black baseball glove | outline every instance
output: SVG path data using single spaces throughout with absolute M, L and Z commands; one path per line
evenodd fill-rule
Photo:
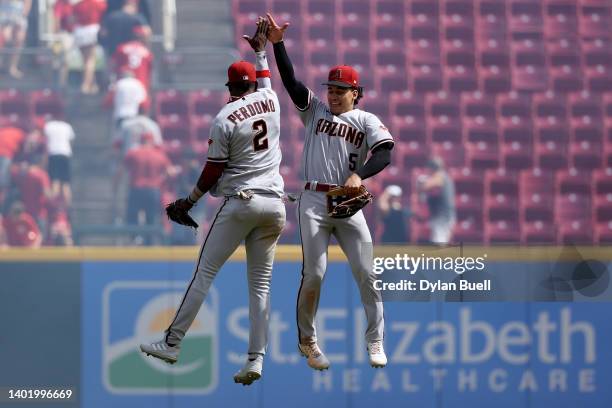
M 189 210 L 190 210 L 192 206 L 187 199 L 179 199 L 165 206 L 166 213 L 169 219 L 174 222 L 178 224 L 183 225 L 197 229 L 199 225 L 197 224 L 189 214 Z
M 339 186 L 327 192 L 328 216 L 335 218 L 347 218 L 352 216 L 373 200 L 373 197 L 362 184 L 360 187 L 349 187 Z

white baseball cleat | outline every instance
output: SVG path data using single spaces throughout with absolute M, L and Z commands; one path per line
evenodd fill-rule
M 262 374 L 263 356 L 257 353 L 256 357 L 249 357 L 244 367 L 240 370 L 234 375 L 234 379 L 235 383 L 239 383 L 245 385 L 243 386 L 249 385 L 260 378 Z
M 382 340 L 372 342 L 367 344 L 367 349 L 369 356 L 370 365 L 375 368 L 381 368 L 386 366 L 387 362 L 387 358 L 384 350 Z
M 176 363 L 178 359 L 178 355 L 180 351 L 180 345 L 173 346 L 169 346 L 163 339 L 162 341 L 156 342 L 149 344 L 141 344 L 140 349 L 142 352 L 154 357 L 162 360 L 170 364 Z
M 311 343 L 297 345 L 302 356 L 307 357 L 307 362 L 310 367 L 316 370 L 325 370 L 329 368 L 330 362 L 318 346 L 316 342 Z

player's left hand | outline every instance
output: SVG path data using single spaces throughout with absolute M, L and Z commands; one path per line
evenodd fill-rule
M 362 184 L 362 180 L 360 176 L 355 173 L 353 173 L 345 182 L 344 186 L 346 187 L 355 188 L 359 188 Z
M 268 20 L 263 18 L 264 17 L 259 17 L 257 21 L 257 28 L 252 38 L 247 35 L 243 35 L 243 39 L 247 41 L 251 46 L 255 52 L 259 52 L 264 50 L 267 42 L 267 34 L 269 26 Z

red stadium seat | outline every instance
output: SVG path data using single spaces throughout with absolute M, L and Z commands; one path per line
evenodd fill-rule
M 489 169 L 494 169 L 498 167 L 500 163 L 499 156 L 499 149 L 497 144 L 490 144 L 483 142 L 478 142 L 480 143 L 466 145 L 466 160 L 469 166 L 478 171 Z
M 471 93 L 462 93 L 460 102 L 461 106 L 462 114 L 469 117 L 476 117 L 481 116 L 488 119 L 496 119 L 495 100 L 493 97 L 478 91 Z
M 16 115 L 18 116 L 25 117 L 30 116 L 31 108 L 27 98 L 22 92 L 15 89 L 8 89 L 4 90 L 0 90 L 0 114 L 4 116 Z
M 417 119 L 416 117 L 407 115 L 408 116 L 392 116 L 391 123 L 393 135 L 398 141 L 409 143 L 410 142 L 416 142 L 420 144 L 427 144 L 428 142 L 426 127 L 423 119 Z
M 386 40 L 377 42 L 373 56 L 375 65 L 384 67 L 393 66 L 400 70 L 406 70 L 406 53 L 405 46 L 397 41 L 389 40 Z
M 442 41 L 442 54 L 444 63 L 449 66 L 462 66 L 472 68 L 474 68 L 476 60 L 474 44 L 460 40 Z
M 473 68 L 461 66 L 455 66 L 453 67 L 447 67 L 444 69 L 445 85 L 445 89 L 451 92 L 462 92 L 475 91 L 478 87 L 478 83 L 476 74 Z
M 582 142 L 570 144 L 569 152 L 570 156 L 570 165 L 580 171 L 590 171 L 601 167 L 603 158 L 602 153 L 601 146 L 584 141 Z
M 599 223 L 595 225 L 595 234 L 594 238 L 596 243 L 600 245 L 608 245 L 612 244 L 612 221 L 607 223 Z
M 553 244 L 557 242 L 556 231 L 555 225 L 551 223 L 545 223 L 541 221 L 536 221 L 534 222 L 526 222 L 521 224 L 521 242 L 526 245 L 533 244 Z
M 508 221 L 497 221 L 499 222 L 487 223 L 485 226 L 485 243 L 490 244 L 518 243 L 520 240 L 520 224 L 507 222 Z
M 592 174 L 594 194 L 597 196 L 602 196 L 612 194 L 612 167 L 608 167 L 604 169 L 595 170 Z
M 516 175 L 507 171 L 502 168 L 485 172 L 485 194 L 492 196 L 499 194 L 506 195 L 510 197 L 518 197 L 519 191 L 518 179 Z
M 458 195 L 465 194 L 471 197 L 482 197 L 484 193 L 484 186 L 482 174 L 468 167 L 465 167 L 461 169 L 450 169 L 449 173 L 455 184 L 455 190 Z
M 408 88 L 408 81 L 406 77 L 406 70 L 399 70 L 394 66 L 388 66 L 375 69 L 376 88 L 383 94 L 388 94 L 394 91 L 400 91 Z
M 425 115 L 425 102 L 422 94 L 419 94 L 408 91 L 402 92 L 392 92 L 390 98 L 390 110 L 392 115 L 399 116 L 410 116 L 416 119 L 424 121 Z
M 404 23 L 405 7 L 405 2 L 398 2 L 394 0 L 378 0 L 374 2 L 374 8 L 376 15 L 376 25 L 386 25 L 403 27 Z
M 192 116 L 205 116 L 214 117 L 219 111 L 221 107 L 227 103 L 229 96 L 226 91 L 218 92 L 220 91 L 201 90 L 197 91 L 193 91 L 189 93 L 187 98 L 189 107 L 189 111 Z
M 513 88 L 519 91 L 532 92 L 544 91 L 547 88 L 548 72 L 544 66 L 526 65 L 524 66 L 516 66 L 513 70 L 512 76 Z
M 587 142 L 593 145 L 601 146 L 603 143 L 603 132 L 601 120 L 598 118 L 588 116 L 584 116 L 580 118 L 572 118 L 570 121 L 570 140 L 575 143 Z
M 500 147 L 501 161 L 501 165 L 512 171 L 522 170 L 532 168 L 534 164 L 532 146 L 531 144 L 524 144 L 516 141 L 508 144 L 504 144 Z
M 509 29 L 513 32 L 537 32 L 542 30 L 543 25 L 542 6 L 541 2 L 538 2 L 526 0 L 510 0 L 509 5 Z
M 336 18 L 335 17 L 336 9 L 336 2 L 330 2 L 327 0 L 309 0 L 304 2 L 306 14 L 305 12 L 302 16 L 308 18 L 314 18 L 320 16 L 328 16 L 332 19 Z
M 574 92 L 583 89 L 583 74 L 579 68 L 568 65 L 564 65 L 559 67 L 550 67 L 549 84 L 549 88 L 557 92 Z
M 389 115 L 389 100 L 376 91 L 370 90 L 365 93 L 363 100 L 359 103 L 358 107 L 363 103 L 367 111 L 372 113 L 379 117 L 384 123 Z M 389 122 L 388 126 L 392 125 Z
M 537 143 L 535 146 L 536 165 L 545 170 L 558 170 L 567 168 L 569 162 L 568 159 L 567 145 L 550 141 L 545 143 Z
M 408 59 L 410 64 L 419 66 L 424 65 L 439 65 L 441 61 L 440 54 L 440 48 L 438 42 L 427 39 L 411 39 L 406 42 Z
M 612 194 L 608 194 L 604 196 L 599 196 L 594 199 L 594 214 L 593 218 L 596 223 L 605 223 L 612 222 Z
M 482 197 L 467 195 L 469 194 L 459 194 L 456 198 L 455 203 L 457 214 L 457 219 L 460 223 L 468 221 L 471 225 L 482 228 L 483 223 L 483 201 Z
M 158 118 L 165 116 L 176 115 L 183 119 L 187 119 L 189 116 L 189 105 L 187 97 L 181 92 L 176 90 L 170 89 L 172 90 L 158 91 L 155 96 L 155 113 Z
M 537 118 L 534 124 L 536 144 L 544 144 L 550 142 L 562 145 L 564 148 L 568 144 L 570 137 L 569 126 L 567 121 L 563 120 L 558 120 L 555 116 L 550 116 L 545 118 Z
M 437 20 L 440 12 L 440 4 L 437 2 L 432 2 L 428 0 L 413 0 L 408 3 L 408 10 L 407 10 L 410 15 L 423 15 Z
M 42 89 L 44 90 L 33 91 L 30 93 L 31 113 L 36 117 L 41 117 L 50 116 L 56 118 L 64 118 L 64 100 L 59 94 L 49 89 Z
M 533 142 L 533 123 L 528 119 L 517 116 L 510 117 L 503 117 L 498 120 L 501 142 L 508 145 L 514 143 L 518 143 L 524 146 L 531 146 Z
M 585 77 L 586 87 L 589 91 L 594 92 L 605 92 L 612 91 L 612 68 L 604 65 L 598 65 L 593 67 L 587 67 L 585 70 Z
M 501 69 L 508 69 L 510 66 L 510 53 L 506 43 L 497 39 L 490 39 L 481 41 L 476 44 L 478 56 L 478 63 L 480 66 L 487 67 L 495 66 Z
M 505 39 L 507 34 L 506 6 L 505 2 L 503 2 L 492 0 L 486 0 L 478 2 L 476 17 L 477 36 L 482 39 L 489 39 L 494 38 Z
M 465 156 L 463 144 L 459 143 L 444 142 L 442 143 L 431 143 L 431 149 L 434 155 L 441 158 L 444 162 L 447 168 L 463 168 L 465 165 Z
M 440 116 L 444 115 L 450 118 L 459 118 L 461 114 L 460 99 L 458 95 L 443 91 L 427 94 L 425 98 L 425 103 L 426 111 L 429 116 Z
M 429 117 L 428 120 L 428 138 L 431 142 L 442 143 L 444 142 L 459 143 L 463 142 L 461 120 L 457 118 L 454 118 L 444 115 Z
M 580 5 L 578 16 L 579 22 L 579 29 L 581 37 L 586 38 L 596 38 L 609 36 L 609 29 L 612 22 L 610 14 L 610 4 L 600 6 L 588 5 Z
M 559 171 L 556 175 L 556 186 L 558 194 L 563 195 L 574 195 L 590 199 L 592 192 L 592 186 L 590 172 L 580 171 L 573 169 Z
M 612 54 L 610 41 L 608 35 L 604 38 L 598 38 L 594 39 L 584 38 L 581 39 L 581 49 L 585 66 L 593 66 L 602 65 L 608 67 L 612 66 Z
M 549 64 L 553 67 L 561 67 L 565 65 L 568 65 L 574 68 L 579 68 L 581 64 L 580 45 L 575 41 L 571 41 L 565 38 L 561 39 L 555 40 L 549 40 L 546 45 L 546 49 L 547 51 Z
M 474 42 L 474 18 L 468 15 L 453 14 L 451 15 L 445 15 L 441 17 L 442 29 L 442 38 L 449 41 L 456 40 L 466 41 L 471 43 Z
M 493 119 L 480 116 L 475 117 L 464 117 L 463 122 L 463 140 L 473 143 L 485 142 L 490 145 L 496 145 L 499 143 L 498 136 L 497 122 Z
M 487 94 L 507 93 L 512 89 L 512 84 L 509 68 L 503 68 L 493 65 L 479 68 L 479 88 Z
M 454 228 L 453 235 L 453 242 L 460 243 L 467 243 L 478 244 L 483 242 L 483 232 L 481 226 L 477 226 L 472 223 L 468 221 L 462 221 L 458 222 Z
M 305 32 L 307 41 L 306 44 L 323 42 L 323 45 L 333 43 L 336 41 L 336 32 L 334 19 L 329 16 L 322 16 L 318 19 L 309 20 L 305 27 Z
M 563 245 L 591 245 L 593 242 L 593 226 L 591 222 L 587 221 L 572 221 L 559 225 L 558 230 L 558 244 Z
M 395 153 L 394 153 L 397 157 L 401 157 L 399 167 L 401 171 L 408 171 L 414 168 L 422 168 L 426 166 L 430 152 L 427 145 L 412 141 L 408 143 L 398 144 L 394 147 Z
M 158 122 L 165 142 L 179 141 L 181 144 L 190 142 L 192 137 L 190 126 L 190 124 L 177 115 L 169 115 L 158 118 Z
M 533 112 L 536 118 L 544 118 L 553 117 L 557 119 L 563 120 L 567 118 L 567 103 L 563 94 L 556 93 L 552 91 L 546 91 L 548 92 L 534 94 L 532 98 L 533 104 Z
M 436 65 L 421 65 L 417 66 L 409 66 L 409 78 L 410 90 L 417 92 L 430 92 L 439 91 L 442 87 L 442 78 L 440 67 Z
M 408 29 L 407 34 L 408 38 L 413 41 L 426 40 L 437 43 L 439 40 L 440 32 L 439 34 L 438 18 L 429 16 L 426 14 L 420 14 L 416 15 L 411 15 L 407 16 L 406 25 Z
M 545 5 L 544 16 L 544 30 L 548 38 L 558 38 L 568 36 L 576 36 L 578 29 L 578 21 L 576 13 L 577 10 L 576 5 L 568 2 L 562 3 L 555 3 L 551 2 Z
M 587 91 L 583 91 L 579 92 L 568 94 L 568 106 L 571 117 L 577 117 L 581 118 L 585 116 L 588 116 L 592 118 L 600 119 L 603 114 L 601 97 L 595 93 Z
M 500 116 L 509 117 L 517 116 L 521 118 L 531 118 L 532 110 L 531 100 L 528 95 L 522 95 L 514 91 L 513 91 L 508 94 L 501 94 L 497 96 L 497 109 Z
M 518 202 L 518 198 L 507 195 L 498 194 L 494 196 L 485 197 L 484 203 L 485 207 L 485 217 L 489 222 L 504 221 L 511 224 L 517 224 L 519 219 Z

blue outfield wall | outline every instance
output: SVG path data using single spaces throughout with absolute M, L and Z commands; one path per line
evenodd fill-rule
M 368 366 L 363 336 L 365 322 L 356 286 L 344 262 L 331 262 L 324 283 L 317 322 L 321 344 L 332 362 L 331 370 L 320 373 L 310 369 L 296 351 L 295 301 L 300 279 L 300 263 L 283 261 L 275 263 L 272 287 L 272 304 L 269 345 L 262 380 L 249 387 L 234 384 L 232 377 L 244 361 L 248 332 L 248 301 L 244 262 L 232 261 L 225 265 L 214 283 L 213 289 L 184 341 L 180 363 L 170 366 L 138 353 L 138 343 L 159 340 L 192 274 L 193 262 L 85 261 L 82 265 L 81 286 L 81 406 L 89 408 L 124 407 L 314 407 L 486 407 L 542 407 L 553 403 L 555 407 L 609 407 L 612 399 L 612 350 L 612 321 L 609 313 L 610 303 L 443 303 L 389 302 L 385 303 L 387 368 L 376 370 Z M 526 262 L 505 261 L 504 267 L 524 268 Z
M 138 352 L 138 344 L 160 339 L 191 277 L 197 248 L 180 249 L 102 250 L 85 249 L 0 252 L 0 299 L 1 333 L 0 407 L 150 407 L 154 408 L 223 407 L 429 407 L 575 407 L 602 408 L 611 406 L 612 332 L 608 250 L 582 251 L 586 258 L 602 260 L 607 270 L 597 279 L 558 267 L 559 276 L 579 279 L 553 279 L 554 286 L 563 288 L 550 299 L 574 299 L 574 302 L 385 302 L 387 366 L 384 370 L 369 368 L 363 337 L 365 323 L 359 295 L 348 267 L 330 248 L 330 263 L 324 283 L 317 323 L 320 342 L 333 364 L 330 370 L 321 373 L 311 370 L 296 350 L 295 301 L 300 279 L 299 248 L 283 248 L 274 267 L 269 345 L 262 379 L 249 387 L 234 384 L 232 377 L 244 362 L 248 336 L 248 305 L 244 255 L 236 256 L 221 269 L 208 298 L 183 343 L 180 362 L 173 367 Z M 551 249 L 549 254 L 509 250 L 491 257 L 486 270 L 502 273 L 498 284 L 507 290 L 512 279 L 542 271 L 543 258 L 558 259 L 559 250 Z M 9 401 L 4 394 L 8 388 L 41 388 L 73 388 L 77 397 L 70 401 Z M 584 283 L 596 282 L 597 297 Z

